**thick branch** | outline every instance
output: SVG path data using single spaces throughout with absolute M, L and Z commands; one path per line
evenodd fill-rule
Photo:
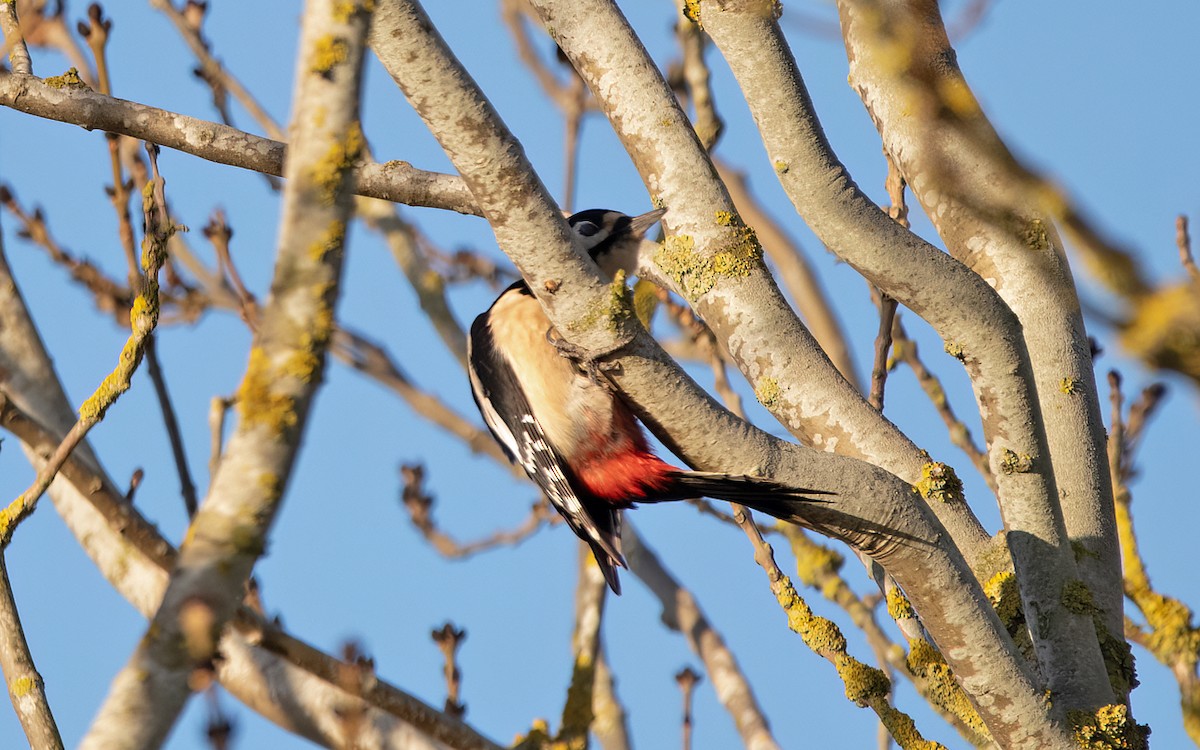
M 1078 573 L 1102 611 L 1106 643 L 1121 639 L 1123 602 L 1112 493 L 1104 447 L 1104 432 L 1089 344 L 1069 267 L 1054 228 L 1038 203 L 1044 193 L 1014 179 L 1016 165 L 976 102 L 958 66 L 935 2 L 927 0 L 881 3 L 871 0 L 845 0 L 839 3 L 852 80 L 882 135 L 885 150 L 893 156 L 951 254 L 988 279 L 1021 322 L 1020 333 L 1028 349 L 1038 411 L 1054 417 L 1045 421 L 1047 444 L 1059 493 L 1066 532 L 1078 549 Z M 903 45 L 909 64 L 900 66 L 877 51 L 892 43 Z M 1052 684 L 1060 679 L 1051 671 Z
M 85 88 L 51 87 L 41 79 L 0 71 L 0 104 L 31 115 L 138 138 L 218 163 L 283 177 L 287 144 L 257 136 L 223 125 L 93 92 Z M 383 163 L 363 164 L 352 171 L 351 190 L 357 194 L 410 205 L 440 208 L 466 214 L 476 214 L 477 210 L 461 180 L 456 176 L 423 171 L 399 160 Z
M 870 282 L 930 322 L 966 366 L 983 413 L 991 465 L 998 480 L 1002 510 L 1026 611 L 1039 613 L 1032 633 L 1041 667 L 1057 697 L 1068 707 L 1093 709 L 1113 701 L 1090 615 L 1067 610 L 1060 603 L 1076 576 L 1074 556 L 1064 527 L 1031 369 L 1019 322 L 983 278 L 901 227 L 859 190 L 829 147 L 783 34 L 763 3 L 745 0 L 704 6 L 702 21 L 739 81 L 773 163 L 787 165 L 775 171 L 794 204 L 824 243 L 862 273 Z
M 370 13 L 360 4 L 335 8 L 334 0 L 309 0 L 303 19 L 292 127 L 293 152 L 288 164 L 275 281 L 252 347 L 238 402 L 242 419 L 230 441 L 207 498 L 193 522 L 158 611 L 132 659 L 116 678 L 82 746 L 86 748 L 137 748 L 161 745 L 189 695 L 189 672 L 214 656 L 217 638 L 241 598 L 244 583 L 260 553 L 286 487 L 333 330 L 333 305 L 337 298 L 346 228 L 353 201 L 347 190 L 350 168 L 363 146 L 357 116 L 361 64 Z M 336 34 L 338 56 L 321 54 L 331 35 Z

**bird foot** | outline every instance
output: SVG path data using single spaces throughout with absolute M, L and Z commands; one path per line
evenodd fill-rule
M 608 374 L 619 371 L 620 367 L 619 363 L 600 361 L 604 357 L 617 350 L 595 353 L 578 346 L 564 339 L 553 327 L 546 331 L 546 339 L 558 352 L 563 357 L 574 363 L 583 374 L 587 375 L 589 379 L 598 385 L 612 391 L 616 389 L 609 378 Z

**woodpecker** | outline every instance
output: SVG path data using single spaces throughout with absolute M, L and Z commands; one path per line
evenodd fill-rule
M 777 516 L 794 517 L 794 501 L 824 502 L 803 495 L 829 493 L 787 487 L 763 478 L 681 470 L 656 457 L 632 411 L 616 392 L 564 354 L 554 341 L 557 334 L 524 279 L 506 288 L 488 310 L 473 320 L 468 341 L 469 374 L 474 399 L 489 429 L 512 462 L 521 465 L 579 538 L 588 543 L 611 590 L 620 594 L 617 566 L 626 567 L 620 544 L 621 510 L 634 505 L 704 496 L 733 501 Z M 567 221 L 599 267 L 610 278 L 620 269 L 634 274 L 638 247 L 646 231 L 666 212 L 662 209 L 631 217 L 613 210 L 593 209 L 573 214 Z

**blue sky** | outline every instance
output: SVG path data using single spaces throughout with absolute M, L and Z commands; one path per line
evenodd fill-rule
M 332 652 L 348 637 L 361 640 L 383 677 L 437 705 L 444 699 L 440 656 L 428 633 L 448 619 L 469 632 L 460 656 L 468 721 L 502 743 L 540 716 L 556 721 L 567 687 L 576 541 L 560 526 L 513 550 L 494 551 L 465 562 L 445 562 L 417 536 L 398 502 L 398 462 L 424 461 L 442 527 L 466 540 L 521 522 L 536 490 L 422 422 L 384 389 L 333 363 L 315 409 L 288 496 L 258 573 L 269 612 L 281 614 L 290 632 Z M 1157 279 L 1178 275 L 1173 217 L 1200 214 L 1194 43 L 1200 8 L 1183 0 L 1146 5 L 1010 0 L 995 4 L 976 31 L 958 43 L 959 60 L 987 113 L 1015 151 L 1068 189 L 1112 237 L 1134 248 Z M 632 514 L 642 534 L 696 597 L 741 662 L 782 746 L 866 747 L 875 740 L 874 718 L 845 700 L 833 669 L 790 633 L 743 536 L 684 507 L 654 506 Z M 141 617 L 106 585 L 47 503 L 18 532 L 6 558 L 28 637 L 67 745 L 75 744 L 145 627 Z M 41 205 L 59 242 L 122 278 L 125 270 L 113 212 L 101 188 L 111 179 L 102 135 L 0 109 L 0 181 L 11 184 L 24 205 Z M 1197 394 L 1184 381 L 1166 377 L 1172 390 L 1142 449 L 1134 508 L 1150 575 L 1163 592 L 1200 603 L 1200 587 L 1188 554 L 1200 513 L 1189 471 L 1196 458 Z M 474 419 L 466 378 L 420 315 L 413 295 L 379 237 L 356 225 L 352 231 L 340 318 L 389 347 L 416 382 Z M 541 99 L 532 78 L 517 64 L 493 3 L 427 2 L 443 34 L 493 101 L 553 192 L 562 191 L 561 119 Z M 680 637 L 663 629 L 655 601 L 627 574 L 624 597 L 608 601 L 607 647 L 639 748 L 673 746 L 679 737 L 679 696 L 672 675 L 685 665 L 700 666 Z M 16 234 L 12 217 L 0 215 L 6 254 L 74 403 L 82 401 L 114 363 L 126 333 L 94 313 L 90 297 Z M 263 296 L 270 280 L 279 202 L 259 176 L 167 151 L 160 159 L 169 198 L 202 257 L 212 257 L 199 231 L 214 208 L 223 206 L 235 231 L 233 253 L 249 288 Z M 245 365 L 249 334 L 235 316 L 214 312 L 197 324 L 164 327 L 158 343 L 198 485 L 207 485 L 208 400 L 234 391 Z M 776 185 L 745 107 L 718 55 L 712 54 L 718 106 L 727 126 L 718 154 L 751 170 L 753 187 L 814 260 L 849 334 L 861 373 L 867 371 L 876 323 L 863 281 L 821 249 Z M 806 32 L 791 17 L 836 19 L 831 4 L 785 2 L 785 27 L 831 142 L 863 188 L 882 201 L 884 166 L 877 137 L 861 103 L 846 84 L 846 58 L 838 37 Z M 110 53 L 117 96 L 213 119 L 207 91 L 190 73 L 194 63 L 165 19 L 141 3 L 109 3 L 115 23 Z M 110 475 L 122 482 L 139 466 L 148 471 L 136 503 L 173 541 L 181 539 L 186 521 L 158 409 L 148 378 L 141 376 L 92 437 Z M 298 12 L 294 3 L 214 3 L 206 30 L 219 56 L 281 122 L 287 119 Z M 449 163 L 377 63 L 369 65 L 363 126 L 377 157 L 448 172 Z M 605 121 L 590 118 L 585 126 L 578 206 L 644 212 L 650 201 Z M 995 528 L 994 504 L 905 370 L 889 380 L 887 413 L 936 457 L 958 466 L 977 511 Z M 1157 747 L 1184 747 L 1174 680 L 1151 657 L 1135 649 L 1143 685 L 1133 694 L 1137 719 L 1152 724 Z M 484 221 L 422 209 L 403 209 L 442 248 L 470 247 L 500 259 Z M 625 2 L 623 6 L 660 65 L 674 58 L 671 3 Z M 696 692 L 695 748 L 735 747 L 737 734 L 706 680 Z M 929 364 L 943 377 L 961 414 L 974 412 L 965 376 L 923 325 L 906 315 Z M 237 726 L 236 747 L 307 747 L 223 696 Z M 11 500 L 33 477 L 11 438 L 0 453 L 0 494 Z M 956 748 L 964 744 L 902 686 L 898 704 L 913 713 L 926 736 Z M 180 750 L 203 747 L 204 702 L 195 700 L 167 744 Z M 476 283 L 453 291 L 454 310 L 464 325 L 487 305 L 493 292 Z M 1120 367 L 1132 392 L 1156 377 L 1122 358 L 1111 343 L 1097 370 Z M 0 747 L 20 746 L 24 738 L 11 711 L 0 710 Z M 52 76 L 67 67 L 56 55 L 34 52 L 35 72 Z M 819 613 L 847 622 L 815 592 L 805 596 Z M 1101 309 L 1110 303 L 1084 280 L 1084 298 Z M 784 434 L 749 398 L 761 426 Z M 864 593 L 864 579 L 849 562 L 848 577 Z M 852 637 L 852 653 L 870 658 L 862 639 Z M 915 230 L 936 241 L 926 221 L 916 216 Z M 944 12 L 953 20 L 967 3 L 950 2 Z M 260 132 L 236 106 L 237 125 Z M 70 18 L 86 13 L 79 2 L 67 4 Z

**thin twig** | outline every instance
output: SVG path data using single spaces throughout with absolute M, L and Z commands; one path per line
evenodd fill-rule
M 0 550 L 0 663 L 13 706 L 32 750 L 61 750 L 63 743 L 45 693 L 43 679 L 36 669 L 19 617 L 3 553 Z
M 466 711 L 466 705 L 460 701 L 461 679 L 461 671 L 457 663 L 457 651 L 466 637 L 466 631 L 455 627 L 448 621 L 440 628 L 432 631 L 431 636 L 441 651 L 445 662 L 443 671 L 447 687 L 447 696 L 445 701 L 444 710 L 447 714 L 457 719 L 462 719 Z
M 0 29 L 4 36 L 4 50 L 14 73 L 29 75 L 33 74 L 30 54 L 22 30 L 15 1 L 0 3 Z
M 410 517 L 411 522 L 440 555 L 452 559 L 463 559 L 502 546 L 517 546 L 536 533 L 544 526 L 558 523 L 559 517 L 550 508 L 544 498 L 533 504 L 530 514 L 518 527 L 510 530 L 497 531 L 481 539 L 465 543 L 459 542 L 439 528 L 433 518 L 432 511 L 434 500 L 424 489 L 424 467 L 418 464 L 401 465 L 400 471 L 404 484 L 401 495 L 401 500 Z
M 1200 281 L 1200 269 L 1197 265 L 1192 254 L 1191 243 L 1188 227 L 1188 218 L 1182 214 L 1177 217 L 1176 224 L 1176 240 L 1181 264 L 1193 281 Z
M 122 351 L 115 369 L 108 375 L 95 392 L 79 409 L 79 418 L 38 473 L 33 484 L 0 514 L 4 521 L 0 528 L 0 549 L 7 546 L 17 525 L 34 511 L 40 498 L 75 448 L 92 428 L 102 420 L 106 412 L 130 386 L 132 377 L 143 357 L 147 341 L 157 324 L 160 309 L 158 273 L 163 261 L 167 239 L 176 229 L 172 224 L 163 224 L 156 201 L 161 194 L 161 177 L 156 177 L 155 190 L 144 191 L 144 213 L 147 228 L 143 244 L 143 275 L 140 291 L 131 308 L 131 333 Z
M 692 707 L 694 690 L 697 684 L 702 680 L 702 676 L 689 667 L 685 668 L 675 674 L 675 679 L 681 691 L 683 704 L 682 721 L 682 750 L 690 750 L 692 743 L 693 719 Z
M 183 443 L 182 434 L 157 354 L 156 336 L 147 337 L 145 351 L 148 373 L 153 383 L 163 416 L 164 424 L 167 432 L 180 482 L 180 490 L 189 520 L 194 517 L 198 506 L 195 485 L 191 476 Z
M 875 339 L 870 391 L 868 398 L 870 405 L 878 411 L 883 412 L 886 381 L 888 371 L 887 364 L 892 343 L 892 335 L 897 307 L 897 301 L 877 288 L 872 286 L 872 296 L 877 297 L 879 312 L 879 326 Z

